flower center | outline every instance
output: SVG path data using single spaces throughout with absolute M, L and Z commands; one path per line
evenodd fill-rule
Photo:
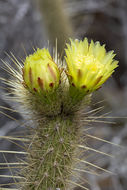
M 89 55 L 83 56 L 85 55 L 78 54 L 75 59 L 75 63 L 76 69 L 81 69 L 86 68 L 92 72 L 96 72 L 98 69 L 102 69 L 104 66 L 101 62 L 96 59 L 93 55 Z

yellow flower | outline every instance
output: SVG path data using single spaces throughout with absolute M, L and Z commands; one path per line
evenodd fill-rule
M 94 91 L 101 87 L 102 84 L 111 76 L 114 71 L 115 68 L 118 67 L 118 61 L 114 60 L 115 53 L 114 55 L 113 51 L 106 52 L 105 45 L 101 46 L 99 42 L 95 42 L 91 41 L 90 45 L 86 37 L 83 41 L 75 40 L 70 40 L 72 45 L 68 44 L 67 43 L 67 47 L 65 50 L 66 54 L 65 58 L 67 63 L 67 69 L 66 73 L 67 73 L 70 84 L 83 92 L 89 93 Z
M 50 91 L 58 87 L 60 78 L 60 75 L 59 70 L 56 64 L 53 60 L 48 50 L 46 49 L 37 49 L 37 50 L 33 55 L 29 55 L 26 59 L 24 63 L 23 74 L 23 78 L 26 85 L 29 89 L 31 91 L 40 92 L 38 93 L 46 92 Z

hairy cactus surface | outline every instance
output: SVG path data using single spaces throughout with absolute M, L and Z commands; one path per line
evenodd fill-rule
M 84 165 L 91 165 L 84 158 L 85 141 L 84 136 L 85 127 L 84 122 L 87 121 L 87 116 L 84 116 L 84 110 L 90 102 L 92 93 L 100 88 L 103 83 L 110 77 L 118 65 L 118 61 L 114 60 L 115 54 L 111 51 L 106 53 L 105 46 L 101 46 L 99 42 L 94 43 L 92 40 L 89 44 L 87 38 L 82 41 L 76 40 L 71 40 L 71 43 L 66 45 L 65 54 L 65 60 L 60 60 L 56 51 L 54 56 L 52 57 L 47 49 L 38 49 L 31 55 L 27 56 L 22 65 L 12 54 L 12 59 L 18 69 L 16 70 L 5 62 L 5 64 L 12 78 L 9 81 L 3 80 L 10 88 L 13 95 L 10 99 L 19 102 L 20 106 L 28 120 L 32 121 L 28 129 L 29 131 L 29 135 L 27 135 L 27 141 L 25 145 L 27 153 L 26 159 L 25 161 L 26 167 L 22 167 L 21 173 L 19 175 L 23 176 L 23 181 L 19 188 L 23 190 L 56 190 L 57 188 L 61 190 L 70 190 L 77 186 L 87 190 L 87 188 L 82 183 L 80 175 L 81 165 L 82 162 L 84 166 L 81 171 L 88 172 Z

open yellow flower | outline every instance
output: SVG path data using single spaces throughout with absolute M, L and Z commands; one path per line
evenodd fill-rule
M 102 84 L 111 76 L 114 71 L 115 68 L 118 67 L 118 61 L 114 60 L 115 53 L 114 55 L 113 51 L 106 52 L 105 45 L 101 46 L 99 42 L 95 42 L 91 41 L 90 45 L 86 37 L 83 41 L 75 40 L 70 40 L 72 44 L 67 44 L 67 48 L 65 50 L 66 54 L 65 58 L 67 63 L 67 70 L 66 72 L 68 76 L 70 84 L 83 92 L 89 93 L 94 91 L 101 87 Z
M 23 76 L 25 84 L 29 89 L 29 90 L 41 93 L 42 92 L 47 92 L 52 90 L 58 87 L 60 78 L 60 75 L 59 70 L 56 64 L 53 60 L 48 50 L 44 48 L 45 49 L 37 49 L 37 50 L 33 55 L 29 55 L 26 59 L 24 63 L 23 74 Z

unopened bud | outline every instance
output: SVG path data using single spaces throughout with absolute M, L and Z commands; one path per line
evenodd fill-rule
M 24 81 L 26 86 L 28 87 L 30 91 L 34 91 L 38 93 L 42 93 L 51 91 L 52 90 L 57 88 L 59 84 L 60 77 L 60 73 L 57 65 L 53 60 L 48 50 L 46 49 L 37 49 L 37 51 L 27 57 L 24 63 L 23 74 Z

